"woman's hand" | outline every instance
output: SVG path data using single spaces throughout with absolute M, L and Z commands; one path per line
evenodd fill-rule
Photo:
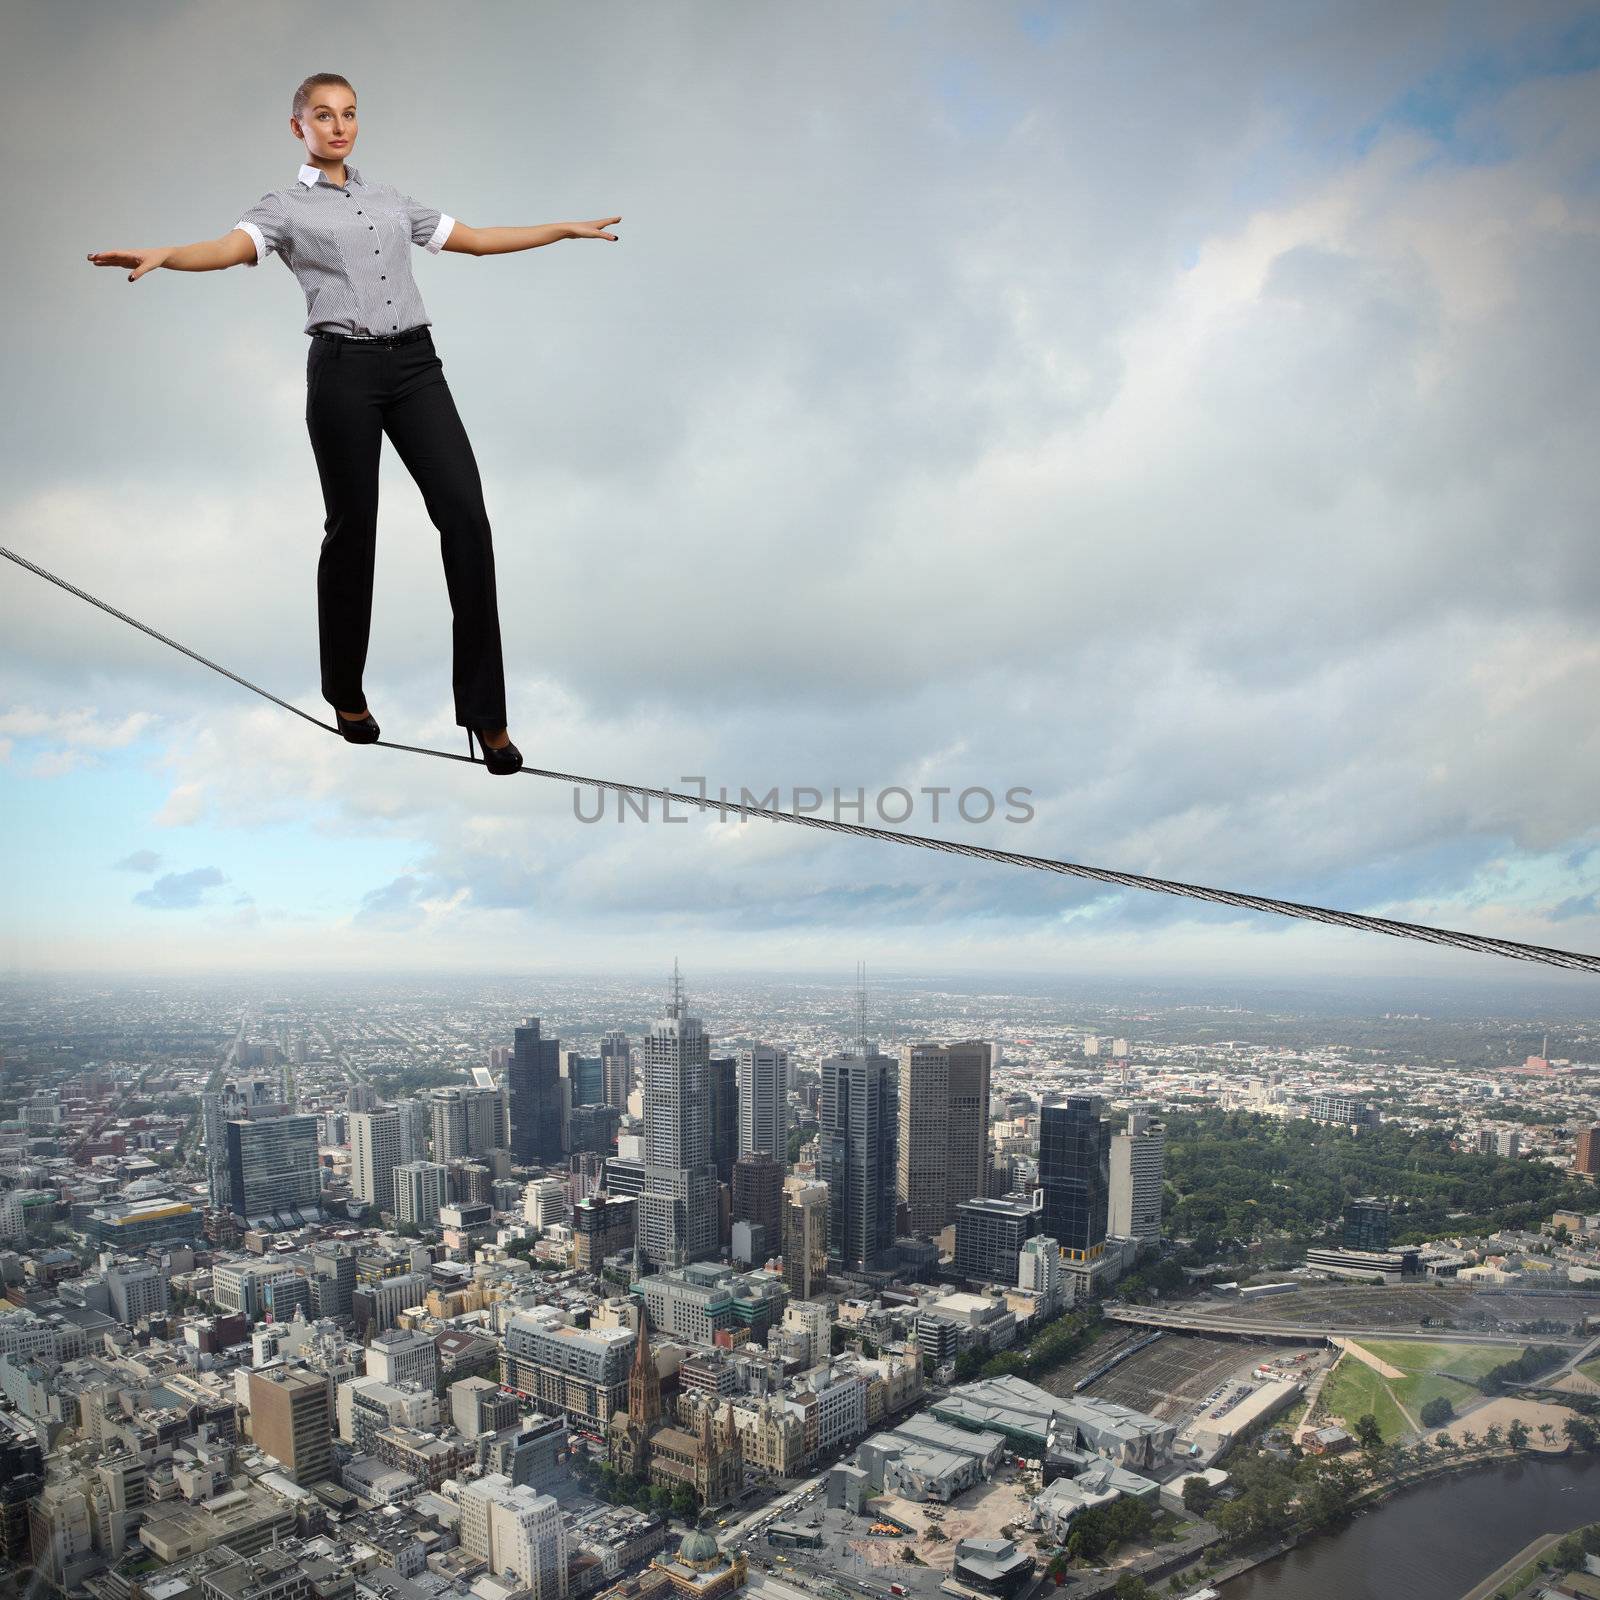
M 573 222 L 567 225 L 571 229 L 570 238 L 602 238 L 615 241 L 618 235 L 604 230 L 621 221 L 620 215 L 589 222 Z
M 87 259 L 94 265 L 104 267 L 132 267 L 128 280 L 132 282 L 161 266 L 172 252 L 171 247 L 160 247 L 155 249 L 133 250 L 117 250 L 88 253 Z

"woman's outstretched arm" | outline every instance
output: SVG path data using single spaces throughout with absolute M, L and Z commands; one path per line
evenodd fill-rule
M 183 271 L 212 271 L 252 262 L 256 259 L 255 243 L 248 234 L 236 228 L 220 238 L 172 247 L 90 252 L 86 258 L 95 266 L 132 268 L 127 279 L 131 282 L 160 267 Z
M 606 230 L 621 220 L 620 215 L 587 222 L 563 222 L 539 225 L 473 228 L 458 220 L 441 248 L 446 251 L 479 255 L 513 252 L 536 248 L 564 239 L 575 238 L 604 238 L 615 242 L 617 235 Z

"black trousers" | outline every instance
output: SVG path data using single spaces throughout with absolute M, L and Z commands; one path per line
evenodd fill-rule
M 311 336 L 307 364 L 306 421 L 321 480 L 326 515 L 318 569 L 319 632 L 323 697 L 338 710 L 360 711 L 366 704 L 362 682 L 369 641 L 378 507 L 380 449 L 386 432 L 418 487 L 439 538 L 453 619 L 452 678 L 457 723 L 495 731 L 508 723 L 490 526 L 475 458 L 428 331 L 415 339 L 367 344 Z

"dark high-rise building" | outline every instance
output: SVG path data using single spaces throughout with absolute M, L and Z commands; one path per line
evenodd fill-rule
M 569 1116 L 569 1153 L 575 1155 L 581 1153 L 609 1154 L 615 1147 L 620 1114 L 615 1107 L 604 1104 L 574 1105 Z
M 739 1154 L 739 1110 L 738 1065 L 735 1058 L 711 1058 L 709 1062 L 711 1105 L 711 1135 L 712 1157 L 720 1182 L 731 1183 L 733 1168 Z
M 1056 1240 L 1069 1260 L 1092 1261 L 1102 1255 L 1107 1231 L 1110 1178 L 1110 1126 L 1102 1116 L 1103 1102 L 1097 1097 L 1073 1095 L 1063 1105 L 1043 1107 L 1040 1118 L 1040 1150 L 1038 1179 L 1042 1202 L 1041 1234 Z
M 317 1117 L 306 1115 L 289 1115 L 227 1122 L 227 1158 L 230 1205 L 233 1214 L 245 1222 L 276 1217 L 313 1217 L 319 1214 L 321 1189 Z
M 1383 1252 L 1389 1250 L 1390 1228 L 1390 1210 L 1387 1202 L 1376 1198 L 1364 1198 L 1350 1201 L 1345 1206 L 1343 1216 L 1343 1245 L 1345 1249 L 1365 1251 Z
M 955 1265 L 957 1272 L 966 1277 L 1015 1287 L 1018 1282 L 1018 1262 L 1023 1243 L 1039 1234 L 1040 1211 L 1034 1204 L 1013 1198 L 967 1200 L 957 1207 Z
M 512 1160 L 522 1165 L 555 1165 L 562 1156 L 562 1106 L 559 1039 L 542 1037 L 539 1018 L 532 1017 L 515 1030 L 513 1051 L 507 1068 L 510 1108 Z
M 19 1418 L 9 1413 L 0 1413 L 0 1557 L 14 1569 L 29 1566 L 31 1558 L 29 1501 L 45 1487 L 45 1465 L 43 1452 L 37 1440 Z
M 765 1237 L 775 1250 L 781 1247 L 783 1186 L 786 1172 L 781 1162 L 764 1151 L 740 1156 L 734 1165 L 732 1179 L 732 1220 L 759 1223 L 766 1229 Z
M 908 1045 L 901 1050 L 896 1190 L 906 1205 L 908 1226 L 913 1235 L 931 1236 L 954 1220 L 959 1203 L 985 1195 L 988 1185 L 989 1149 L 989 1096 L 993 1048 L 986 1041 L 963 1041 L 959 1043 Z
M 572 1106 L 600 1105 L 606 1103 L 604 1088 L 604 1058 L 599 1056 L 591 1058 L 581 1056 L 574 1052 L 570 1056 Z
M 829 1269 L 845 1272 L 874 1268 L 892 1251 L 895 1240 L 896 1197 L 894 1184 L 898 1119 L 897 1066 L 891 1058 L 870 1051 L 865 1055 L 828 1058 L 822 1062 L 819 1104 L 819 1177 L 828 1184 Z

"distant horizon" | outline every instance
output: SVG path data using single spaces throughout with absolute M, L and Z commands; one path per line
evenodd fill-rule
M 1591 1018 L 1600 1023 L 1600 981 L 1582 973 L 1513 973 L 1495 983 L 1467 975 L 1315 974 L 1289 978 L 1281 974 L 1067 974 L 1039 971 L 904 966 L 866 971 L 869 1002 L 875 990 L 915 991 L 941 988 L 1030 998 L 1042 996 L 1086 1004 L 1207 1005 L 1211 1010 L 1294 1011 L 1296 998 L 1320 1013 L 1341 1000 L 1356 1007 L 1354 1014 L 1401 1019 L 1415 1015 Z M 107 986 L 189 984 L 268 988 L 298 986 L 311 990 L 350 986 L 427 982 L 442 987 L 614 984 L 671 992 L 671 961 L 661 966 L 634 966 L 457 969 L 432 966 L 338 969 L 296 967 L 69 969 L 46 968 L 0 971 L 0 986 L 51 983 Z M 855 973 L 849 966 L 772 968 L 683 963 L 683 988 L 693 1010 L 697 993 L 716 986 L 792 985 L 849 992 L 855 988 Z

